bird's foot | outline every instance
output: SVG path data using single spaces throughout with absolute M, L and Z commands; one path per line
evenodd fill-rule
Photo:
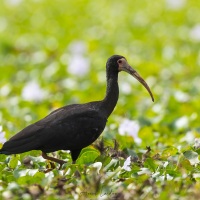
M 41 172 L 47 173 L 53 170 L 52 168 L 48 168 L 44 170 Z
M 59 164 L 60 164 L 59 170 L 63 167 L 61 166 L 67 162 L 53 157 L 48 156 L 46 153 L 42 152 L 42 156 L 43 158 L 48 160 L 51 161 L 55 162 Z M 55 169 L 55 164 L 51 162 L 50 161 L 51 169 L 51 170 Z M 48 172 L 50 169 L 47 169 Z
M 59 170 L 61 170 L 63 164 L 67 163 L 66 162 L 62 160 L 60 160 L 59 163 L 60 165 Z

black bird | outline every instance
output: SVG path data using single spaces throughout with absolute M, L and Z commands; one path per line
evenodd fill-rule
M 59 163 L 61 168 L 65 161 L 52 157 L 50 157 L 46 154 L 52 152 L 59 150 L 70 150 L 73 162 L 75 162 L 79 155 L 81 150 L 94 142 L 98 138 L 105 128 L 107 120 L 115 107 L 118 100 L 119 93 L 118 82 L 118 74 L 120 71 L 124 71 L 128 73 L 138 80 L 149 92 L 153 102 L 154 99 L 150 89 L 146 82 L 143 79 L 128 63 L 124 56 L 117 55 L 113 55 L 108 60 L 106 64 L 107 86 L 106 94 L 104 99 L 100 101 L 96 101 L 83 104 L 73 104 L 62 107 L 50 113 L 49 115 L 37 122 L 28 126 L 9 139 L 3 146 L 0 152 L 0 154 L 4 154 L 8 155 L 13 154 L 17 154 L 33 150 L 41 150 L 43 158 Z

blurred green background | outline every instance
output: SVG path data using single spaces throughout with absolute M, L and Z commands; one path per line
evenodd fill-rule
M 117 108 L 112 114 L 133 119 L 140 119 L 141 125 L 152 123 L 156 130 L 158 124 L 168 129 L 173 128 L 175 121 L 181 118 L 184 123 L 183 128 L 199 128 L 199 98 L 200 89 L 199 85 L 200 79 L 199 75 L 200 69 L 200 1 L 186 0 L 133 1 L 129 0 L 121 1 L 98 1 L 86 0 L 72 1 L 32 0 L 28 1 L 20 0 L 5 0 L 1 2 L 0 13 L 0 122 L 8 137 L 28 124 L 43 117 L 52 110 L 61 106 L 72 103 L 82 103 L 103 98 L 105 93 L 105 65 L 107 58 L 114 54 L 120 54 L 126 57 L 128 61 L 144 78 L 150 86 L 155 97 L 155 103 L 152 103 L 150 97 L 143 87 L 127 74 L 120 74 L 119 80 L 120 90 L 120 96 Z
M 149 85 L 155 97 L 154 104 L 145 88 L 129 75 L 122 72 L 119 76 L 120 94 L 119 100 L 114 112 L 110 117 L 103 136 L 111 144 L 116 137 L 121 149 L 133 158 L 142 158 L 142 163 L 132 162 L 132 173 L 121 171 L 115 182 L 111 177 L 108 181 L 107 176 L 111 170 L 114 174 L 125 161 L 120 156 L 114 162 L 115 166 L 107 164 L 114 161 L 111 156 L 102 155 L 93 149 L 94 156 L 90 153 L 91 147 L 85 149 L 84 153 L 88 154 L 89 161 L 82 156 L 79 160 L 78 165 L 72 165 L 68 163 L 63 175 L 69 179 L 68 184 L 76 188 L 77 195 L 87 187 L 89 192 L 101 178 L 104 187 L 110 192 L 111 186 L 116 189 L 120 185 L 120 190 L 131 197 L 137 193 L 138 197 L 148 195 L 149 190 L 153 198 L 168 199 L 169 194 L 172 200 L 188 194 L 188 187 L 193 194 L 194 199 L 198 199 L 200 185 L 195 185 L 195 181 L 199 179 L 199 153 L 200 141 L 198 140 L 200 132 L 200 86 L 200 1 L 194 0 L 161 0 L 155 1 L 143 0 L 105 1 L 83 0 L 72 1 L 60 0 L 2 0 L 0 8 L 0 144 L 26 126 L 44 117 L 53 110 L 65 105 L 75 103 L 83 103 L 101 99 L 105 96 L 106 84 L 105 63 L 112 54 L 119 54 L 126 57 L 130 65 L 136 69 Z M 37 170 L 36 177 L 30 174 L 26 176 L 27 165 L 20 164 L 25 156 L 30 155 L 34 162 L 31 171 L 45 166 L 46 164 L 33 156 L 39 156 L 40 152 L 34 152 L 8 157 L 1 155 L 1 182 L 6 191 L 10 191 L 10 182 L 26 185 L 20 189 L 26 192 L 28 186 L 36 182 L 53 195 L 51 188 L 58 188 L 54 185 L 62 174 L 56 170 L 47 176 Z M 77 166 L 81 174 L 86 168 L 81 165 L 95 162 L 100 161 L 103 165 L 100 176 L 94 171 L 92 165 L 87 168 L 91 173 L 83 175 L 77 179 Z M 143 156 L 146 146 L 151 146 L 152 153 L 146 162 Z M 60 151 L 57 156 L 70 160 L 70 156 Z M 74 196 L 74 189 L 68 188 L 70 195 L 62 199 Z M 17 195 L 20 190 L 16 190 L 12 193 Z M 95 182 L 88 183 L 87 178 Z M 131 187 L 126 189 L 131 182 Z M 150 172 L 146 172 L 147 167 Z

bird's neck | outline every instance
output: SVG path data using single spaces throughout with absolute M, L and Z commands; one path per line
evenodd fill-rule
M 106 95 L 102 102 L 102 108 L 104 111 L 107 117 L 111 114 L 115 107 L 117 103 L 119 95 L 118 78 L 118 74 L 115 76 L 111 77 L 107 77 L 107 84 Z

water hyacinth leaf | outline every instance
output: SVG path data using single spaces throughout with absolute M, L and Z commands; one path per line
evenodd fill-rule
M 16 156 L 12 156 L 10 161 L 8 165 L 9 167 L 13 169 L 16 168 L 16 167 L 18 163 L 18 157 Z
M 117 159 L 112 159 L 108 165 L 104 167 L 105 172 L 106 171 L 114 169 L 118 166 L 119 162 Z
M 194 172 L 193 177 L 196 181 L 200 181 L 200 173 L 195 173 Z
M 148 146 L 152 143 L 154 139 L 154 135 L 151 127 L 144 127 L 141 129 L 140 130 L 138 134 L 142 141 L 142 143 L 143 143 L 147 146 Z
M 167 148 L 163 150 L 162 155 L 163 158 L 167 158 L 171 156 L 176 155 L 176 154 L 178 151 L 179 150 L 175 147 L 171 146 L 169 147 L 167 147 Z
M 0 162 L 5 162 L 7 156 L 3 154 L 0 154 Z
M 17 180 L 17 183 L 20 184 L 30 184 L 41 183 L 44 178 L 45 178 L 45 174 L 41 172 L 37 172 L 34 176 L 30 176 L 28 175 L 19 177 Z
M 131 155 L 132 158 L 137 159 L 138 159 L 138 155 L 137 154 L 133 149 L 125 148 L 123 151 L 129 155 Z
M 184 157 L 182 157 L 179 162 L 179 168 L 184 168 L 189 171 L 192 171 L 193 170 L 193 166 L 191 164 L 189 160 Z
M 119 142 L 119 146 L 120 145 L 122 149 L 125 148 L 131 148 L 132 145 L 133 147 L 134 141 L 134 140 L 132 136 L 126 135 L 123 136 L 119 134 L 117 134 L 116 137 L 117 142 Z
M 154 172 L 156 171 L 157 167 L 157 165 L 156 165 L 154 160 L 151 158 L 147 158 L 144 163 L 144 166 L 149 168 L 150 169 Z
M 150 172 L 149 168 L 143 167 L 139 169 L 141 170 L 138 172 L 138 175 L 144 175 L 142 174 L 150 175 L 151 174 L 151 170 Z
M 136 173 L 140 171 L 140 167 L 136 165 L 132 165 L 132 167 L 131 172 L 135 174 L 138 174 Z
M 17 178 L 21 177 L 26 176 L 26 175 L 29 170 L 30 169 L 26 169 L 20 170 L 21 169 L 18 169 L 14 170 L 13 174 L 15 178 L 19 179 Z
M 107 164 L 110 163 L 111 159 L 112 158 L 107 156 L 101 155 L 100 156 L 99 155 L 95 161 L 97 162 L 101 162 L 103 166 L 109 165 Z
M 94 150 L 89 150 L 87 151 L 86 151 L 83 153 L 81 155 L 77 160 L 76 163 L 79 164 L 88 164 L 94 162 L 95 160 L 100 154 L 98 151 Z
M 156 173 L 152 174 L 152 178 L 156 178 L 160 176 L 160 172 L 154 172 Z
M 84 153 L 88 151 L 96 151 L 98 153 L 100 152 L 95 148 L 92 146 L 88 146 L 90 147 L 83 148 L 81 151 L 80 155 L 78 156 L 80 156 Z
M 178 170 L 172 169 L 174 170 L 170 169 L 168 169 L 167 168 L 166 173 L 173 177 L 181 177 L 182 175 Z
M 183 154 L 185 157 L 186 158 L 188 159 L 191 165 L 194 165 L 199 163 L 199 160 L 198 155 L 199 157 L 198 153 L 197 153 L 193 151 L 189 150 L 190 151 L 185 151 Z

